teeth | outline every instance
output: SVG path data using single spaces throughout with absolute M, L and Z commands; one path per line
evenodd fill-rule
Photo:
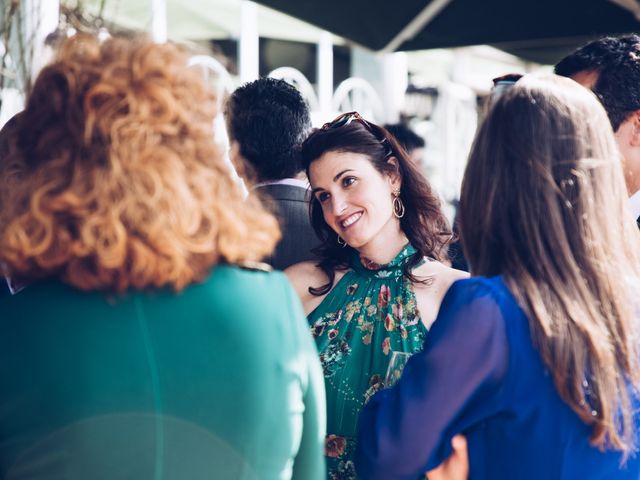
M 353 224 L 361 217 L 362 213 L 358 212 L 350 216 L 342 222 L 341 223 L 342 227 L 345 228 Z

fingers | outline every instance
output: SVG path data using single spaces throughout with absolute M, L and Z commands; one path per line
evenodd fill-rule
M 466 437 L 463 435 L 457 435 L 452 438 L 451 443 L 453 451 L 449 457 L 436 468 L 430 471 L 425 475 L 425 479 L 430 480 L 468 480 L 469 471 L 468 450 Z
M 455 453 L 464 453 L 465 457 L 467 454 L 467 441 L 465 435 L 458 434 L 453 437 L 451 443 L 453 449 Z

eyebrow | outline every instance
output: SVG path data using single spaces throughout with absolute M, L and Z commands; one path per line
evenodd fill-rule
M 333 181 L 334 182 L 336 182 L 342 176 L 346 173 L 349 172 L 354 171 L 351 169 L 345 169 L 334 176 Z M 315 195 L 316 192 L 324 190 L 323 188 L 319 188 L 319 187 L 311 190 L 311 194 L 314 195 Z

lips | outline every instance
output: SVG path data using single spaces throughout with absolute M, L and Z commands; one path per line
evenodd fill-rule
M 359 212 L 353 213 L 343 220 L 342 219 L 339 223 L 342 228 L 345 229 L 349 227 L 358 221 L 361 217 L 363 213 L 361 211 Z

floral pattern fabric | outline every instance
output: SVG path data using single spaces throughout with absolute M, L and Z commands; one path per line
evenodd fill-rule
M 354 249 L 350 268 L 329 293 L 322 302 L 308 317 L 312 333 L 316 341 L 324 374 L 327 399 L 327 435 L 325 443 L 325 455 L 327 462 L 327 472 L 329 480 L 348 480 L 357 478 L 353 462 L 358 414 L 371 397 L 384 386 L 384 378 L 393 351 L 415 353 L 421 350 L 427 330 L 421 322 L 412 285 L 403 275 L 403 267 L 416 250 L 408 244 L 388 265 L 379 265 L 365 259 L 361 259 Z

